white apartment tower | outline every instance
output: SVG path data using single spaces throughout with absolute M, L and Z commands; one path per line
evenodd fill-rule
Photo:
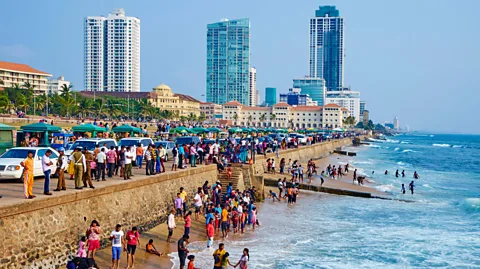
M 255 107 L 257 103 L 257 99 L 256 80 L 256 68 L 252 67 L 251 67 L 249 71 L 249 106 L 254 107 Z
M 84 24 L 84 76 L 85 90 L 90 91 L 107 91 L 136 92 L 140 92 L 140 19 L 133 17 L 126 17 L 124 9 L 116 9 L 106 18 L 102 16 L 86 17 Z

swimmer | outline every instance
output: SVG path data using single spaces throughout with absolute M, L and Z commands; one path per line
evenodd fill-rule
M 397 168 L 395 175 L 398 179 L 399 176 L 399 170 Z
M 388 170 L 385 170 L 385 175 L 388 175 Z
M 414 174 L 413 178 L 414 176 L 414 179 L 419 179 L 420 178 L 419 174 L 415 171 Z
M 402 184 L 401 190 L 404 195 L 406 193 L 405 186 L 406 185 Z
M 402 174 L 401 172 L 403 178 L 404 176 L 405 178 L 405 170 L 402 170 Z

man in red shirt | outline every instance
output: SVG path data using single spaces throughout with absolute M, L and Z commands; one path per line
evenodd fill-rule
M 137 230 L 137 227 L 134 226 L 131 230 L 128 231 L 125 238 L 126 238 L 127 244 L 126 248 L 123 250 L 127 251 L 127 268 L 134 268 L 134 263 L 135 259 L 134 257 L 136 249 L 137 244 L 140 245 L 140 236 Z
M 209 248 L 213 245 L 214 235 L 214 224 L 213 226 L 214 220 L 212 219 L 210 219 L 209 223 L 207 225 L 207 235 L 208 239 L 207 244 L 207 248 Z

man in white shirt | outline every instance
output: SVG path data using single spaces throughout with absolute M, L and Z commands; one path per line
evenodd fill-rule
M 126 247 L 124 236 L 124 233 L 121 229 L 122 226 L 119 224 L 117 224 L 115 230 L 111 232 L 110 238 L 112 245 L 112 267 L 110 268 L 118 268 L 118 266 L 122 250 Z
M 64 148 L 60 147 L 58 150 L 60 154 L 57 163 L 58 179 L 57 188 L 53 190 L 55 191 L 66 190 L 66 185 L 64 177 L 64 173 L 68 166 L 68 159 L 64 153 Z
M 134 163 L 135 166 L 140 165 L 136 163 L 136 147 L 137 146 L 133 145 L 130 148 L 130 153 L 131 153 L 133 158 L 132 161 L 132 167 Z
M 97 181 L 100 181 L 100 177 L 102 177 L 102 181 L 105 181 L 105 165 L 106 159 L 105 148 L 102 147 L 100 151 L 97 155 L 96 157 L 97 165 L 97 171 L 96 175 L 97 177 Z
M 44 194 L 47 195 L 51 195 L 53 194 L 49 192 L 49 188 L 51 171 L 51 167 L 53 164 L 49 157 L 52 153 L 52 152 L 49 148 L 45 153 L 45 154 L 42 158 L 42 169 L 45 177 L 44 186 Z
M 167 242 L 176 243 L 173 241 L 171 241 L 171 238 L 173 234 L 173 230 L 176 228 L 175 219 L 175 211 L 176 210 L 172 209 L 169 215 L 167 220 L 168 232 Z
M 125 167 L 124 176 L 124 180 L 129 180 L 132 175 L 132 165 L 133 155 L 131 151 L 131 147 L 129 145 L 126 149 L 125 154 Z
M 199 220 L 199 215 L 201 211 L 202 203 L 201 191 L 200 191 L 196 193 L 194 198 L 195 214 L 195 219 L 198 220 Z
M 162 169 L 161 173 L 165 173 L 165 168 L 164 164 L 166 153 L 165 147 L 164 149 L 162 145 L 159 145 L 160 149 L 159 148 L 159 153 L 161 169 Z
M 217 156 L 218 158 L 219 149 L 219 145 L 217 140 L 212 146 L 213 148 L 213 152 L 214 156 Z

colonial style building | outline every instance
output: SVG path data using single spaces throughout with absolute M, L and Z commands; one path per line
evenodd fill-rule
M 200 111 L 204 113 L 207 119 L 212 119 L 216 118 L 221 117 L 222 113 L 222 106 L 220 105 L 209 102 L 201 102 L 200 105 Z
M 230 120 L 234 125 L 245 126 L 265 127 L 288 128 L 334 128 L 343 127 L 343 122 L 349 115 L 349 110 L 335 104 L 328 104 L 324 106 L 291 106 L 284 102 L 278 103 L 270 107 L 251 107 L 245 106 L 236 101 L 231 101 L 223 104 L 223 120 Z
M 164 84 L 162 84 L 153 88 L 152 92 L 101 92 L 83 91 L 81 94 L 88 97 L 92 97 L 110 96 L 134 100 L 139 100 L 146 98 L 153 106 L 158 108 L 161 110 L 166 110 L 174 112 L 179 117 L 183 116 L 187 117 L 192 113 L 198 117 L 200 114 L 200 101 L 188 95 L 174 93 L 170 87 Z

